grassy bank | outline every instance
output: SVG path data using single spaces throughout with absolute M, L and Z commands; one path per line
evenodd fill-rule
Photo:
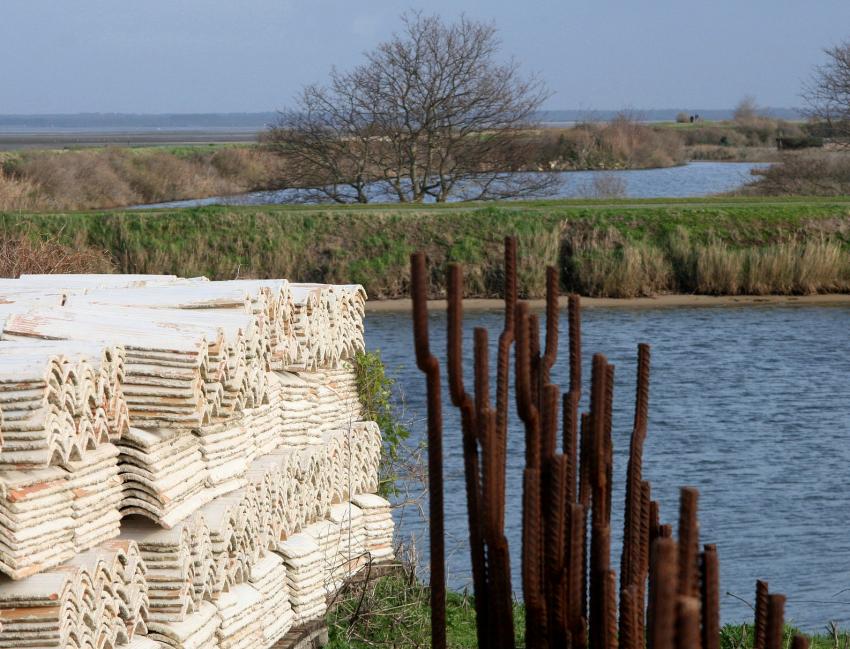
M 467 294 L 471 297 L 499 296 L 501 289 L 502 240 L 508 234 L 518 235 L 520 250 L 519 278 L 522 295 L 535 298 L 543 295 L 543 268 L 551 263 L 562 268 L 563 290 L 595 296 L 626 297 L 672 292 L 715 294 L 797 294 L 846 291 L 850 286 L 850 199 L 782 199 L 730 198 L 651 201 L 547 201 L 435 207 L 364 206 L 359 208 L 285 207 L 204 208 L 147 212 L 118 212 L 35 214 L 0 213 L 0 234 L 7 237 L 24 233 L 33 237 L 53 236 L 69 245 L 107 250 L 120 272 L 173 273 L 187 276 L 202 275 L 217 279 L 238 277 L 293 277 L 303 281 L 364 283 L 373 299 L 405 296 L 408 285 L 408 255 L 415 250 L 426 250 L 434 268 L 432 295 L 443 294 L 442 278 L 445 263 L 456 260 L 466 266 Z
M 368 649 L 425 648 L 430 646 L 429 590 L 406 574 L 382 577 L 367 586 L 355 585 L 339 599 L 329 615 L 330 639 L 329 649 Z M 473 599 L 466 594 L 448 593 L 446 605 L 447 627 L 447 644 L 450 649 L 473 649 L 477 648 L 474 603 Z M 753 649 L 753 629 L 751 625 L 726 625 L 721 630 L 721 649 Z M 812 649 L 846 649 L 850 644 L 850 633 L 825 629 L 825 634 L 810 636 Z M 518 602 L 514 608 L 514 622 L 517 647 L 523 647 L 524 607 Z M 790 647 L 790 640 L 798 630 L 791 626 L 785 626 L 785 645 Z

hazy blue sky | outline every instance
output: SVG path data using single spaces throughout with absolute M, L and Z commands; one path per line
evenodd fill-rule
M 212 112 L 273 110 L 287 104 L 301 84 L 323 79 L 332 65 L 347 67 L 398 26 L 398 14 L 406 7 L 422 8 L 451 17 L 462 11 L 475 18 L 495 21 L 507 52 L 514 55 L 530 70 L 538 71 L 554 92 L 548 108 L 605 109 L 667 107 L 723 108 L 732 106 L 745 94 L 753 94 L 762 105 L 797 106 L 801 81 L 822 57 L 821 47 L 850 38 L 850 0 L 554 0 L 506 2 L 502 0 L 430 0 L 427 4 L 386 0 L 22 0 L 3 0 L 0 9 L 0 113 L 109 112 Z

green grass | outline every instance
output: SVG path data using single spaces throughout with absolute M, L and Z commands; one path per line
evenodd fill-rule
M 0 212 L 0 233 L 56 236 L 64 243 L 108 250 L 121 272 L 166 273 L 222 279 L 236 276 L 289 277 L 303 281 L 363 283 L 372 298 L 405 296 L 408 288 L 408 255 L 415 250 L 425 250 L 433 266 L 432 289 L 434 296 L 443 293 L 442 270 L 447 262 L 456 261 L 465 264 L 467 295 L 479 297 L 495 296 L 501 292 L 502 238 L 516 234 L 520 245 L 519 287 L 523 296 L 538 297 L 543 294 L 542 269 L 551 264 L 565 269 L 564 291 L 599 284 L 581 259 L 600 255 L 616 266 L 634 248 L 659 268 L 673 265 L 671 277 L 679 276 L 670 249 L 671 236 L 685 232 L 695 248 L 719 241 L 735 250 L 759 249 L 787 242 L 827 239 L 845 250 L 850 249 L 850 198 L 809 198 L 717 197 L 713 198 L 600 201 L 546 200 L 492 204 L 337 206 L 253 206 L 180 209 L 25 214 Z M 676 284 L 671 278 L 661 290 L 688 292 L 698 287 Z
M 429 590 L 409 575 L 395 574 L 374 580 L 363 597 L 362 586 L 356 586 L 338 600 L 328 616 L 330 643 L 327 649 L 357 649 L 424 648 L 430 646 L 430 621 Z M 477 648 L 474 603 L 469 595 L 449 592 L 446 603 L 447 627 L 447 642 L 449 649 L 472 649 Z M 721 649 L 752 649 L 753 625 L 726 625 L 721 630 Z M 812 649 L 847 649 L 850 645 L 850 633 L 825 627 L 825 633 L 810 637 Z M 514 608 L 514 624 L 517 647 L 523 647 L 524 607 L 518 602 Z M 798 631 L 794 626 L 785 626 L 786 646 L 790 646 L 790 640 Z
M 361 603 L 360 591 L 356 590 L 340 600 L 328 617 L 330 642 L 326 649 L 363 649 L 398 648 L 413 649 L 430 647 L 430 606 L 428 588 L 401 575 L 392 575 L 378 580 L 371 586 L 367 595 Z M 447 645 L 449 649 L 474 649 L 478 646 L 473 599 L 468 595 L 450 592 L 446 600 Z M 522 646 L 522 630 L 524 626 L 524 608 L 518 603 L 514 608 L 514 624 L 518 646 Z

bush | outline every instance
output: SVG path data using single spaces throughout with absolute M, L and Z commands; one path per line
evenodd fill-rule
M 755 172 L 759 179 L 746 186 L 740 193 L 763 195 L 785 195 L 834 196 L 850 194 L 850 156 L 845 152 L 836 152 L 804 153 L 783 154 L 780 163 Z
M 388 376 L 379 351 L 360 353 L 353 359 L 359 398 L 363 408 L 365 419 L 375 421 L 381 429 L 382 437 L 382 455 L 379 473 L 379 493 L 386 498 L 397 494 L 397 482 L 399 478 L 397 466 L 402 459 L 404 442 L 409 438 L 410 431 L 402 422 L 394 405 L 394 392 L 395 380 Z
M 84 246 L 71 247 L 60 243 L 55 239 L 33 239 L 22 235 L 15 237 L 0 237 L 0 277 L 16 278 L 23 274 L 103 273 L 114 272 L 114 265 L 107 252 Z

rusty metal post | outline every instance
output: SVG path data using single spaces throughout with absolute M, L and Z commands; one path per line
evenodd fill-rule
M 678 563 L 676 543 L 672 539 L 660 537 L 653 543 L 649 588 L 649 606 L 647 618 L 647 631 L 648 649 L 674 649 L 677 612 Z
M 454 406 L 460 409 L 461 416 L 465 481 L 467 496 L 467 510 L 470 538 L 470 546 L 476 614 L 481 623 L 477 626 L 480 643 L 489 643 L 489 634 L 492 628 L 487 622 L 488 604 L 486 553 L 484 545 L 481 495 L 480 490 L 480 466 L 475 403 L 465 389 L 463 375 L 462 334 L 462 315 L 463 281 L 462 270 L 458 264 L 450 264 L 448 272 L 447 353 L 447 366 L 450 397 Z
M 650 364 L 649 363 L 650 347 L 641 343 L 638 347 L 638 360 L 636 402 L 634 423 L 630 441 L 629 458 L 627 466 L 623 545 L 621 563 L 621 590 L 633 583 L 639 578 L 636 562 L 641 540 L 641 525 L 642 515 L 640 511 L 643 448 L 647 432 Z
M 619 631 L 618 637 L 619 639 L 619 649 L 643 649 L 643 638 L 638 631 L 638 624 L 639 610 L 642 614 L 643 603 L 638 601 L 637 590 L 633 584 L 620 592 L 620 600 Z
M 691 487 L 685 487 L 680 490 L 680 512 L 678 533 L 679 561 L 679 595 L 691 597 L 699 597 L 699 532 L 697 515 L 698 499 L 698 490 Z
M 580 297 L 572 293 L 568 299 L 569 346 L 570 381 L 569 386 L 570 393 L 581 395 L 581 318 Z
M 765 640 L 765 649 L 783 649 L 784 623 L 784 608 L 786 599 L 784 595 L 778 594 L 772 594 L 768 595 L 767 622 Z
M 541 518 L 540 495 L 541 473 L 538 468 L 526 468 L 524 472 L 523 489 L 523 537 L 522 558 L 523 590 L 526 609 L 526 630 L 525 635 L 526 647 L 545 649 L 548 645 L 548 636 L 543 574 L 544 574 L 543 551 L 543 524 Z
M 413 302 L 413 324 L 417 366 L 425 374 L 427 383 L 428 425 L 429 541 L 431 557 L 430 600 L 431 610 L 431 649 L 446 649 L 446 636 L 445 601 L 446 596 L 445 575 L 443 479 L 442 466 L 442 420 L 439 361 L 430 353 L 428 326 L 427 293 L 427 273 L 424 254 L 417 253 L 411 256 L 411 290 Z
M 581 504 L 571 503 L 569 511 L 568 583 L 567 596 L 568 621 L 573 649 L 585 649 L 587 645 L 587 631 L 586 608 L 587 597 L 585 580 L 586 572 L 586 518 L 585 509 Z
M 756 583 L 755 615 L 754 624 L 754 636 L 753 649 L 765 649 L 766 634 L 767 626 L 767 616 L 769 592 L 768 582 L 759 580 Z
M 702 649 L 720 649 L 720 597 L 719 574 L 719 562 L 716 545 L 707 543 L 704 547 L 701 564 L 702 630 Z
M 504 483 L 507 436 L 507 431 L 510 373 L 510 349 L 515 339 L 515 324 L 517 301 L 516 259 L 517 241 L 515 237 L 505 237 L 504 270 L 504 327 L 498 342 L 496 401 L 497 430 L 500 464 L 494 470 L 501 478 L 498 489 L 500 506 L 498 516 L 502 529 L 504 524 L 505 487 Z
M 678 595 L 677 602 L 676 645 L 676 649 L 698 649 L 700 645 L 700 619 L 699 600 L 694 597 Z
M 809 640 L 804 636 L 799 634 L 795 634 L 792 640 L 791 649 L 809 649 Z

